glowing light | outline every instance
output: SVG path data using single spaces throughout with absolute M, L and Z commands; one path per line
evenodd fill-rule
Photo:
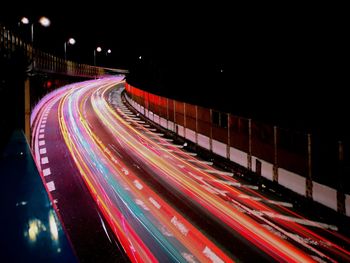
M 42 17 L 39 19 L 39 23 L 43 26 L 46 27 L 50 26 L 51 22 L 47 17 Z
M 51 236 L 52 240 L 58 240 L 58 230 L 56 222 L 54 215 L 52 211 L 50 211 L 49 218 L 49 224 Z
M 102 48 L 101 47 L 97 47 L 96 51 L 97 49 L 97 52 L 101 52 L 102 50 Z
M 68 43 L 72 45 L 74 45 L 76 42 L 77 41 L 73 38 L 69 38 Z
M 22 17 L 21 22 L 24 24 L 29 24 L 29 19 L 26 17 Z
M 41 231 L 46 231 L 46 229 L 45 227 L 40 220 L 36 219 L 32 219 L 34 220 L 30 220 L 28 224 L 29 225 L 28 232 L 28 236 L 30 241 L 32 242 L 36 242 L 37 238 Z
M 108 49 L 107 52 L 109 54 L 112 52 L 111 49 Z

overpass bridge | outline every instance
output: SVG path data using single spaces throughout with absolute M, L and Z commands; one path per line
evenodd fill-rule
M 19 114 L 25 115 L 23 127 L 31 144 L 31 151 L 26 158 L 34 160 L 47 194 L 73 246 L 75 255 L 82 261 L 142 261 L 153 262 L 160 261 L 193 262 L 272 261 L 319 262 L 350 261 L 349 219 L 343 215 L 348 213 L 345 199 L 338 212 L 317 205 L 311 200 L 316 192 L 308 190 L 312 178 L 309 172 L 309 136 L 303 137 L 304 157 L 294 168 L 302 171 L 302 178 L 297 177 L 297 170 L 292 173 L 283 171 L 294 165 L 283 163 L 288 155 L 277 147 L 278 135 L 283 133 L 275 128 L 261 127 L 250 120 L 240 120 L 232 116 L 149 93 L 125 83 L 122 78 L 127 71 L 95 67 L 62 60 L 26 45 L 5 29 L 1 34 L 1 51 L 6 62 L 21 57 L 28 72 L 20 79 L 23 107 Z M 29 98 L 33 93 L 33 84 L 43 74 L 49 74 L 60 80 L 57 85 L 62 87 L 46 92 L 38 92 L 39 102 L 31 104 Z M 288 176 L 302 182 L 300 191 L 306 198 L 295 202 L 282 192 L 276 192 L 273 186 L 284 181 L 288 181 Z M 267 146 L 256 138 L 256 131 L 260 130 L 268 131 L 265 137 L 273 142 Z M 15 174 L 14 169 L 7 168 L 4 178 L 10 178 Z M 262 177 L 272 179 L 271 186 Z M 114 77 L 107 73 L 118 73 Z M 15 157 L 22 156 L 20 150 Z

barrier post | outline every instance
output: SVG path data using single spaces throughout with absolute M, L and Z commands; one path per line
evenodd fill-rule
M 196 131 L 195 136 L 195 140 L 197 147 L 198 145 L 198 107 L 199 106 L 195 105 L 195 133 Z
M 308 141 L 308 174 L 306 180 L 306 196 L 308 199 L 312 199 L 312 195 L 313 195 L 312 191 L 313 186 L 312 179 L 312 145 L 311 134 L 309 134 L 307 135 Z
M 343 143 L 344 142 L 340 141 L 338 143 L 338 178 L 337 197 L 337 211 L 342 214 L 345 215 L 346 211 L 345 204 L 345 196 L 344 185 L 345 181 L 343 175 L 344 177 L 344 150 Z
M 273 175 L 273 180 L 274 182 L 278 182 L 278 143 L 277 136 L 278 129 L 277 131 L 277 126 L 274 126 L 274 158 Z
M 210 109 L 210 132 L 209 145 L 209 149 L 211 153 L 212 151 L 212 135 L 213 131 L 212 126 L 213 126 L 212 115 L 213 115 L 212 113 L 212 109 Z
M 230 113 L 228 113 L 227 116 L 227 159 L 230 159 Z
M 248 165 L 247 169 L 251 171 L 252 169 L 252 136 L 251 123 L 251 119 L 248 119 L 248 152 L 247 159 Z

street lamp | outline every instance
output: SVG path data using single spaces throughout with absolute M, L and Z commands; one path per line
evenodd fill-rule
M 22 23 L 26 25 L 29 24 L 30 24 L 31 32 L 31 39 L 32 47 L 34 44 L 34 21 L 30 22 L 30 20 L 26 17 L 22 17 L 21 20 Z M 48 18 L 43 16 L 44 17 L 40 17 L 38 21 L 40 25 L 42 25 L 44 27 L 49 27 L 51 23 L 51 22 Z
M 67 42 L 66 40 L 64 43 L 64 59 L 67 60 L 67 44 L 74 45 L 76 42 L 74 38 L 69 38 Z
M 94 65 L 96 68 L 96 51 L 100 53 L 102 50 L 102 48 L 100 47 L 96 47 L 98 48 L 94 49 Z

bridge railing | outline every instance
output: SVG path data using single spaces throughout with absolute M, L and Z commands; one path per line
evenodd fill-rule
M 32 47 L 32 45 L 25 42 L 9 30 L 0 24 L 0 52 L 9 59 L 10 59 L 16 56 L 26 60 L 27 67 L 27 71 L 37 71 L 49 73 L 62 74 L 70 76 L 85 77 L 91 78 L 107 74 L 109 70 L 102 67 L 97 67 L 85 64 L 82 64 L 71 61 L 69 61 Z M 123 73 L 127 73 L 126 70 L 119 69 L 114 69 L 114 72 Z
M 325 149 L 325 144 L 316 141 L 315 136 L 305 133 L 279 127 L 207 108 L 159 96 L 134 87 L 126 83 L 127 98 L 133 107 L 150 120 L 205 149 L 230 160 L 256 173 L 301 195 L 327 205 L 332 208 L 350 216 L 350 195 L 346 194 L 350 192 L 341 182 L 342 172 L 341 168 L 344 164 L 342 157 L 337 158 L 340 151 L 335 146 L 332 151 L 326 151 L 321 162 L 319 158 L 320 154 L 319 147 Z M 324 168 L 327 164 L 334 172 L 327 174 L 327 178 L 320 176 L 328 171 Z

